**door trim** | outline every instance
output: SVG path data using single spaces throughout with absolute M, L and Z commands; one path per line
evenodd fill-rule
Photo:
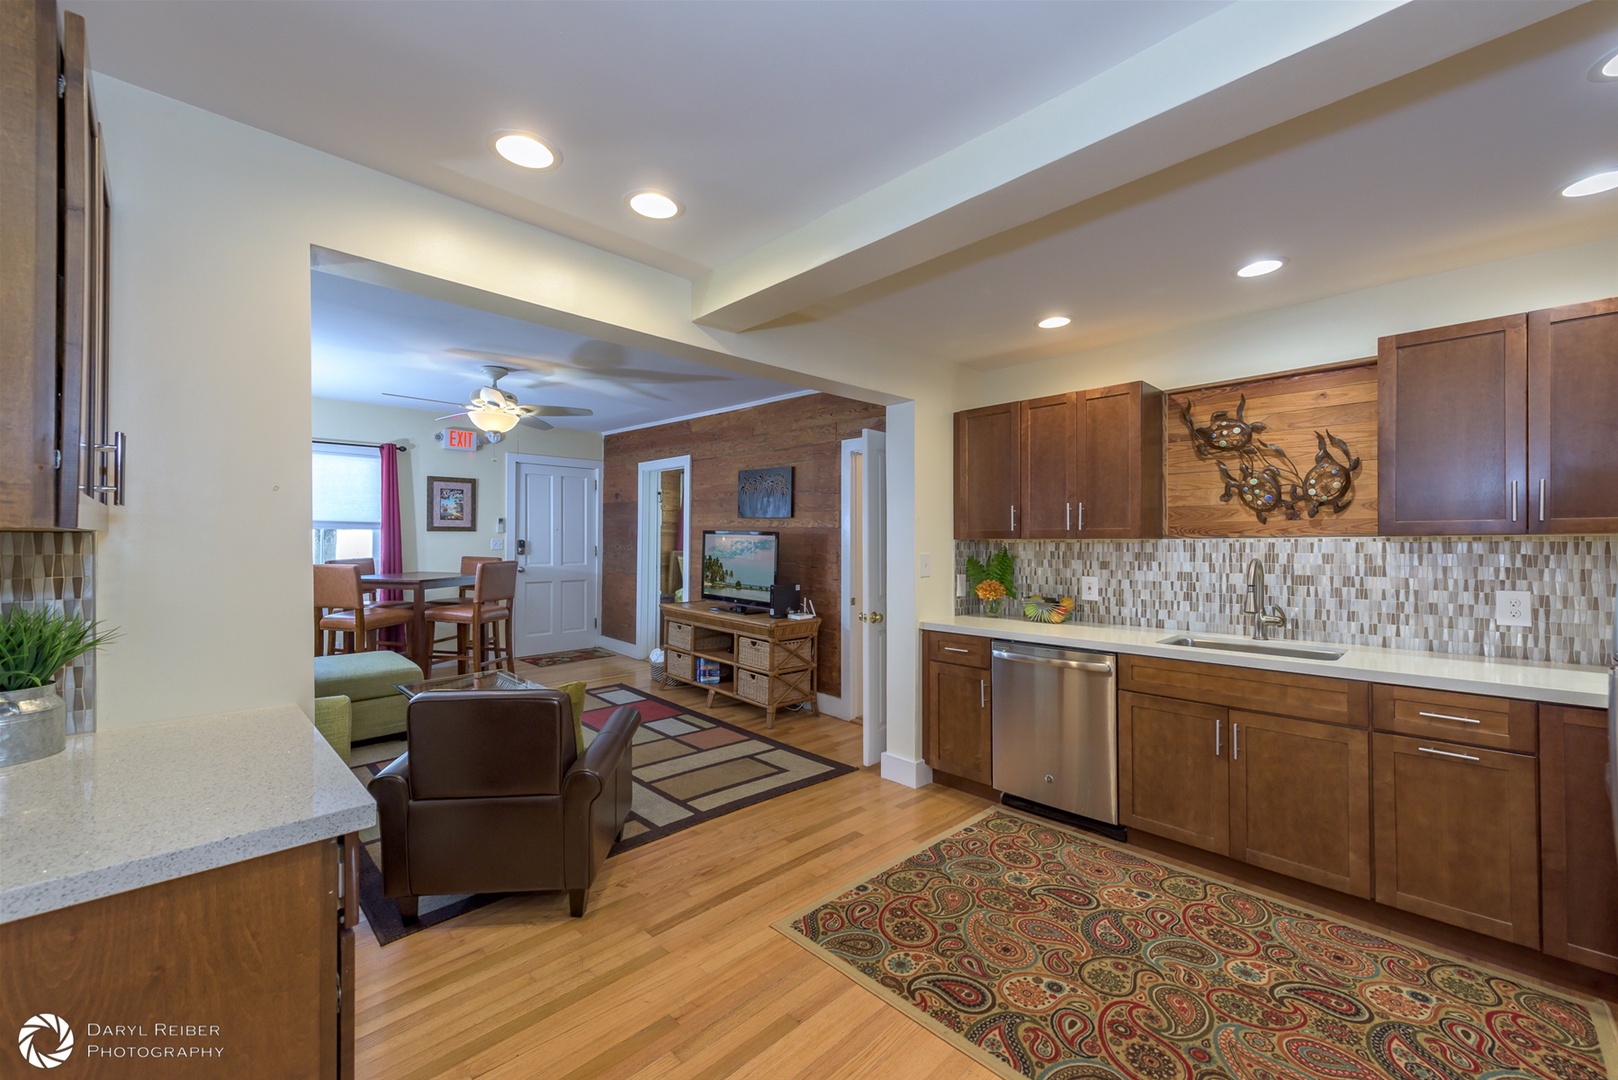
M 853 490 L 853 455 L 866 453 L 866 440 L 862 436 L 840 440 L 840 565 L 841 581 L 838 625 L 841 660 L 841 698 L 834 699 L 824 694 L 819 695 L 822 712 L 844 720 L 851 720 L 853 713 L 859 709 L 859 700 L 854 691 L 854 673 L 858 660 L 851 645 L 855 615 L 851 605 L 858 585 L 852 571 L 854 555 L 860 540 L 851 527 Z
M 511 540 L 515 533 L 515 509 L 517 501 L 517 479 L 520 465 L 530 464 L 590 470 L 595 497 L 591 504 L 592 521 L 590 528 L 596 566 L 596 589 L 589 599 L 591 607 L 589 616 L 596 631 L 593 643 L 599 645 L 601 638 L 599 623 L 602 605 L 600 591 L 603 578 L 604 560 L 602 550 L 602 529 L 603 507 L 601 493 L 603 461 L 599 459 L 584 459 L 553 455 L 542 455 L 508 452 L 505 456 L 505 500 L 503 521 L 505 525 L 500 534 L 508 542 L 502 553 L 506 559 L 517 559 Z M 516 614 L 514 610 L 512 629 L 514 635 Z
M 636 549 L 636 623 L 635 654 L 637 658 L 646 658 L 657 644 L 659 629 L 657 546 L 656 539 L 660 526 L 657 513 L 655 478 L 669 469 L 682 469 L 682 496 L 684 527 L 685 574 L 684 583 L 687 599 L 691 599 L 691 492 L 692 470 L 690 454 L 640 462 L 637 466 Z

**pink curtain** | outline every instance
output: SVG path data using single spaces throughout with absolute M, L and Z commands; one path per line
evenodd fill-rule
M 381 521 L 378 569 L 381 573 L 402 573 L 402 541 L 398 473 L 398 447 L 391 443 L 383 443 L 380 447 L 381 499 Z M 393 626 L 382 629 L 378 635 L 380 641 L 401 644 L 405 641 L 404 626 Z M 379 590 L 378 599 L 384 601 L 398 601 L 404 596 L 402 590 Z

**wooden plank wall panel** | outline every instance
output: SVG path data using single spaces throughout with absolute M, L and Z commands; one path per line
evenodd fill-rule
M 1377 496 L 1377 387 L 1375 359 L 1327 370 L 1284 375 L 1242 383 L 1165 393 L 1165 535 L 1178 537 L 1376 535 L 1378 531 Z M 1291 521 L 1276 513 L 1263 525 L 1235 499 L 1222 503 L 1223 482 L 1213 461 L 1198 458 L 1181 415 L 1184 404 L 1190 401 L 1197 426 L 1206 426 L 1211 413 L 1222 409 L 1234 414 L 1243 393 L 1247 399 L 1245 419 L 1268 425 L 1257 437 L 1283 446 L 1303 474 L 1314 464 L 1317 448 L 1315 431 L 1328 431 L 1345 440 L 1363 463 L 1355 475 L 1353 503 L 1339 515 L 1324 507 L 1316 518 Z M 1236 462 L 1226 465 L 1237 476 Z
M 635 638 L 637 486 L 639 462 L 687 454 L 692 456 L 691 534 L 694 547 L 705 529 L 753 529 L 778 531 L 781 535 L 778 580 L 799 582 L 823 618 L 817 642 L 819 690 L 835 697 L 841 694 L 840 632 L 837 619 L 841 588 L 840 542 L 841 440 L 857 437 L 862 429 L 885 430 L 885 408 L 822 393 L 669 424 L 606 436 L 604 450 L 603 635 L 630 642 Z M 793 466 L 793 517 L 789 519 L 742 519 L 737 517 L 737 473 L 741 469 Z

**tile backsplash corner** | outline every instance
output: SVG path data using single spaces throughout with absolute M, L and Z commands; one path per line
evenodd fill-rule
M 15 607 L 60 606 L 64 612 L 95 619 L 94 558 L 94 533 L 85 532 L 24 532 L 0 531 L 0 615 Z M 94 688 L 95 656 L 93 651 L 68 667 L 57 687 L 68 706 L 68 730 L 74 734 L 94 730 Z

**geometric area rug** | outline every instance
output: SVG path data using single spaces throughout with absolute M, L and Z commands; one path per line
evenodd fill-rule
M 1618 1080 L 1618 1043 L 1606 1004 L 1441 954 L 1367 928 L 1315 914 L 1134 850 L 995 808 L 878 873 L 774 925 L 778 930 L 1003 1077 L 1048 1080 L 1260 1078 L 1275 1080 L 1489 1080 L 1506 1076 L 1558 1080 Z
M 633 740 L 633 797 L 631 814 L 611 854 L 616 855 L 736 810 L 852 772 L 852 768 L 726 723 L 704 713 L 620 683 L 589 689 L 582 719 L 587 743 L 621 704 L 636 706 L 643 721 Z M 382 896 L 379 837 L 375 828 L 362 833 L 359 857 L 361 908 L 381 946 L 503 898 L 503 894 L 420 897 L 418 922 L 403 924 L 395 902 Z M 364 784 L 390 763 L 384 760 L 352 770 Z

